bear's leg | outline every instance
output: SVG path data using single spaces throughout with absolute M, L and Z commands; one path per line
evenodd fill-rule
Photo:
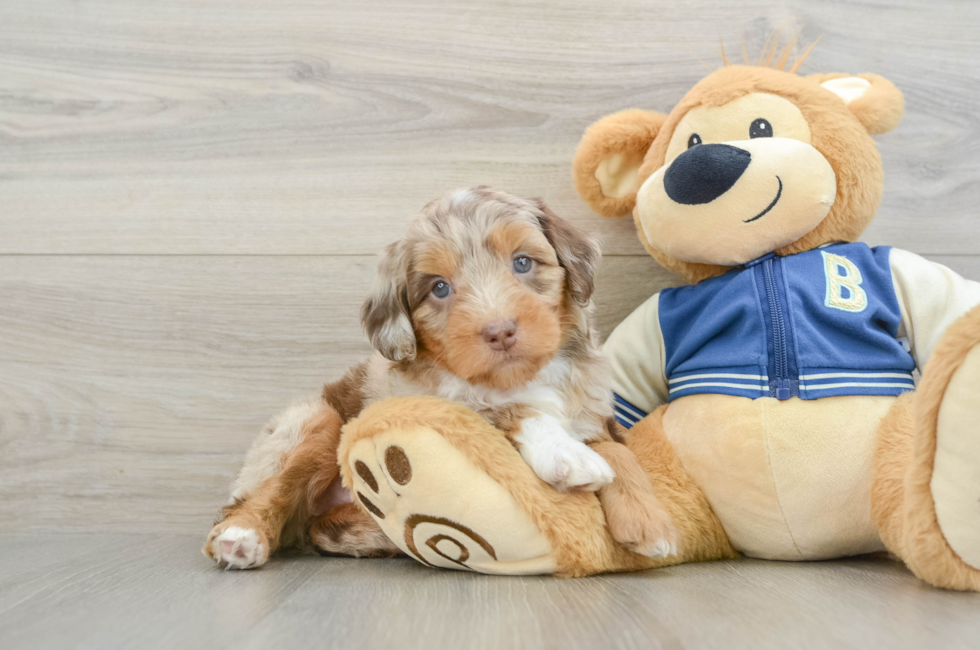
M 632 570 L 736 556 L 706 499 L 677 461 L 663 433 L 658 412 L 633 429 L 635 459 L 624 448 L 606 449 L 629 483 L 623 488 L 641 494 L 641 504 L 650 505 L 645 496 L 668 512 L 679 532 L 678 554 L 656 558 L 633 553 L 615 541 L 596 493 L 584 491 L 560 492 L 538 478 L 500 429 L 463 405 L 432 397 L 389 398 L 370 406 L 345 426 L 338 454 L 344 483 L 355 499 L 402 552 L 427 565 L 497 574 L 555 573 L 565 576 L 582 576 L 600 572 Z M 661 538 L 655 529 L 650 537 Z
M 667 408 L 666 404 L 659 408 L 624 433 L 625 444 L 635 455 L 652 484 L 653 492 L 670 515 L 678 533 L 680 555 L 686 561 L 700 561 L 733 558 L 739 556 L 731 545 L 720 521 L 697 484 L 682 466 L 663 428 L 663 416 Z
M 980 590 L 980 308 L 975 308 L 949 328 L 936 348 L 916 392 L 902 395 L 881 424 L 875 458 L 875 474 L 872 492 L 872 514 L 885 545 L 903 560 L 916 575 L 936 586 L 962 590 Z

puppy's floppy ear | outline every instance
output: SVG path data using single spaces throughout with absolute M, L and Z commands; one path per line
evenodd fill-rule
M 601 247 L 597 238 L 580 230 L 567 221 L 558 216 L 539 199 L 534 199 L 538 209 L 537 217 L 543 232 L 556 252 L 560 265 L 566 270 L 566 280 L 569 293 L 581 306 L 589 303 L 594 287 L 594 276 L 601 259 Z
M 807 78 L 815 81 L 823 88 L 837 95 L 871 135 L 885 133 L 897 127 L 904 114 L 904 99 L 902 94 L 890 81 L 878 75 L 870 74 L 862 74 L 854 76 L 838 73 L 808 75 Z
M 666 119 L 665 115 L 656 112 L 637 109 L 629 109 L 603 117 L 586 130 L 578 147 L 573 164 L 575 184 L 579 194 L 596 212 L 604 216 L 620 216 L 631 213 L 636 201 L 637 185 L 637 173 L 646 153 Z
M 361 320 L 373 347 L 389 360 L 396 361 L 414 359 L 416 352 L 416 336 L 410 320 L 407 296 L 407 278 L 409 254 L 403 242 L 397 242 L 388 246 L 379 264 L 377 277 L 371 294 L 362 307 Z

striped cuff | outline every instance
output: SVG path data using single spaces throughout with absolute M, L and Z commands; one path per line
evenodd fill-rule
M 638 422 L 646 416 L 646 412 L 614 393 L 614 407 L 615 417 L 618 423 L 627 429 L 631 428 Z
M 800 375 L 800 392 L 804 399 L 815 399 L 823 397 L 846 395 L 898 395 L 904 392 L 914 390 L 915 386 L 912 374 L 903 370 L 872 372 L 860 372 L 848 370 L 826 369 L 809 369 Z
M 753 399 L 769 395 L 769 381 L 765 366 L 747 366 L 745 367 L 719 368 L 711 368 L 673 374 L 669 379 L 669 396 L 670 400 L 687 395 L 707 393 L 716 393 L 747 397 Z

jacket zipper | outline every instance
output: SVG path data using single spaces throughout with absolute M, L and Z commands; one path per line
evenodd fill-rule
M 763 266 L 770 309 L 774 339 L 774 353 L 776 364 L 776 399 L 781 400 L 788 400 L 791 396 L 790 378 L 789 377 L 786 326 L 778 292 L 776 288 L 773 268 L 776 260 L 772 258 L 765 261 Z

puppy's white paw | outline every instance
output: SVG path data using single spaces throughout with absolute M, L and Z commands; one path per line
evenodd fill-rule
M 663 559 L 678 555 L 678 551 L 680 536 L 669 514 L 662 506 L 652 491 L 647 492 L 636 490 L 626 491 L 622 486 L 614 487 L 600 495 L 608 527 L 613 539 L 635 553 L 652 558 Z
M 665 539 L 660 539 L 655 542 L 652 552 L 648 555 L 653 558 L 664 558 L 677 555 L 677 545 Z
M 554 485 L 560 490 L 567 490 L 577 488 L 589 491 L 596 491 L 612 482 L 615 477 L 615 472 L 601 456 L 583 443 L 577 443 L 581 444 L 567 448 L 570 453 L 565 457 L 571 468 L 564 481 Z
M 216 534 L 210 542 L 210 555 L 216 562 L 219 568 L 230 569 L 248 569 L 260 566 L 267 561 L 267 545 L 263 544 L 257 531 L 253 529 L 245 529 L 236 526 L 232 526 Z
M 627 548 L 636 553 L 655 559 L 664 559 L 678 555 L 678 544 L 676 540 L 676 534 L 672 531 L 667 533 L 665 537 L 657 538 L 651 542 L 645 540 L 639 543 L 626 544 Z
M 549 440 L 538 441 L 532 444 L 526 444 L 521 447 L 522 456 L 540 478 L 562 492 L 577 489 L 595 491 L 612 482 L 615 477 L 614 471 L 602 457 L 583 443 L 563 435 Z

